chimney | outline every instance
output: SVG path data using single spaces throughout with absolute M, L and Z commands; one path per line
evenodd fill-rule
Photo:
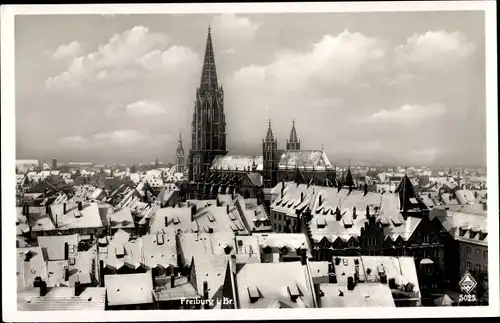
M 69 258 L 69 246 L 68 242 L 65 242 L 64 245 L 64 260 L 68 260 Z
M 228 215 L 230 212 L 230 207 L 228 203 L 226 206 L 226 211 Z
M 336 257 L 335 260 L 335 265 L 339 266 L 337 265 L 339 265 L 341 260 L 340 257 Z
M 171 288 L 174 288 L 175 286 L 175 275 L 173 274 L 171 274 Z
M 349 276 L 347 280 L 347 289 L 351 291 L 354 290 L 355 285 L 354 280 L 355 279 L 351 276 Z
M 352 218 L 355 220 L 357 218 L 356 207 L 353 207 L 353 213 Z
M 99 286 L 101 287 L 105 287 L 104 282 L 104 262 L 105 261 L 101 260 L 99 262 Z
M 306 250 L 303 249 L 301 253 L 301 261 L 302 265 L 306 265 L 307 263 L 307 254 Z
M 386 274 L 381 273 L 380 276 L 380 282 L 383 284 L 387 284 L 387 278 Z
M 180 270 L 182 267 L 182 255 L 181 253 L 177 253 L 177 265 Z
M 304 194 L 305 193 L 301 192 L 300 201 L 303 202 L 304 200 Z
M 197 209 L 196 205 L 192 205 L 191 208 L 191 222 L 194 222 L 194 217 L 197 211 Z
M 83 208 L 82 203 L 81 201 L 78 201 L 78 210 L 81 211 L 82 211 Z
M 63 203 L 63 214 L 66 214 L 67 212 L 67 204 L 65 203 Z
M 50 213 L 50 205 L 46 205 L 46 214 L 50 215 L 51 211 Z
M 168 225 L 168 216 L 165 216 L 164 219 L 164 223 L 166 228 Z
M 366 217 L 369 218 L 370 216 L 370 212 L 368 204 L 366 207 Z
M 338 221 L 342 220 L 340 219 L 342 218 L 340 209 L 337 207 L 336 212 L 336 220 Z
M 323 199 L 321 195 L 319 195 L 319 205 L 321 206 L 323 203 Z
M 208 300 L 208 283 L 207 281 L 203 281 L 203 298 L 204 300 Z

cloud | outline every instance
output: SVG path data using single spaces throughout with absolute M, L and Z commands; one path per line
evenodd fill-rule
M 169 41 L 168 35 L 152 32 L 149 28 L 142 26 L 136 26 L 120 34 L 114 34 L 105 45 L 99 46 L 97 50 L 86 55 L 77 57 L 72 60 L 67 70 L 58 75 L 48 78 L 45 83 L 48 89 L 68 88 L 77 87 L 83 84 L 98 81 L 121 81 L 135 79 L 143 74 L 154 72 L 170 72 L 175 75 L 185 64 L 190 65 L 199 61 L 197 54 L 187 48 L 173 45 L 167 48 Z
M 475 51 L 476 47 L 474 43 L 468 41 L 462 33 L 458 32 L 449 33 L 445 31 L 442 30 L 438 31 L 429 31 L 424 34 L 413 34 L 407 39 L 406 43 L 395 48 L 395 55 L 396 63 L 402 65 L 408 64 L 413 65 L 422 65 L 431 68 L 442 68 L 451 64 L 455 64 L 469 57 Z
M 381 110 L 372 114 L 366 119 L 361 119 L 362 122 L 416 122 L 420 121 L 424 119 L 428 119 L 438 117 L 443 115 L 447 112 L 446 106 L 440 103 L 434 103 L 426 106 L 418 105 L 411 105 L 407 104 L 398 109 L 390 110 Z
M 80 53 L 81 49 L 81 44 L 77 41 L 72 41 L 71 43 L 60 45 L 50 56 L 54 59 L 60 60 L 58 59 L 72 58 L 76 56 Z
M 67 149 L 91 149 L 102 148 L 109 149 L 118 147 L 123 148 L 132 148 L 137 145 L 144 145 L 150 147 L 155 147 L 160 146 L 167 141 L 170 141 L 173 137 L 169 134 L 151 134 L 131 129 L 126 129 L 124 130 L 118 130 L 110 132 L 105 132 L 97 133 L 88 137 L 76 136 L 63 137 L 58 139 L 57 143 L 61 146 Z
M 267 66 L 258 66 L 254 65 L 242 68 L 234 74 L 235 82 L 266 84 L 261 86 L 285 89 L 284 88 L 294 91 L 299 87 L 308 87 L 318 82 L 325 83 L 335 82 L 340 83 L 348 83 L 360 77 L 363 73 L 371 70 L 375 62 L 384 56 L 385 52 L 379 41 L 375 38 L 368 37 L 360 33 L 352 33 L 345 31 L 336 36 L 326 35 L 318 42 L 314 44 L 311 50 L 305 53 L 291 52 L 283 52 L 277 55 L 275 60 Z
M 213 31 L 212 35 L 214 39 L 215 49 L 225 53 L 232 53 L 235 51 L 235 47 L 246 43 L 254 38 L 255 34 L 262 24 L 254 21 L 246 17 L 243 17 L 232 14 L 223 14 L 213 18 L 211 27 Z M 216 47 L 218 46 L 223 46 L 220 48 Z
M 126 104 L 113 104 L 107 108 L 106 113 L 109 117 L 115 118 L 124 115 L 135 117 L 148 117 L 162 115 L 166 113 L 165 108 L 160 101 L 154 100 L 141 100 L 132 103 Z

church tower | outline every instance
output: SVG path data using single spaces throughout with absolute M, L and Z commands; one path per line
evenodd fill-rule
M 277 157 L 277 140 L 274 138 L 273 133 L 271 126 L 271 120 L 269 120 L 269 125 L 265 139 L 263 139 L 263 182 L 265 188 L 269 188 L 274 187 L 277 183 L 277 170 L 278 164 Z
M 214 54 L 210 27 L 209 26 L 200 85 L 196 92 L 196 97 L 192 125 L 192 137 L 189 161 L 189 181 L 199 182 L 203 175 L 207 177 L 209 168 L 212 162 L 217 155 L 227 155 L 224 107 L 224 97 L 223 88 L 218 84 Z
M 178 144 L 176 152 L 176 172 L 180 173 L 184 172 L 185 164 L 185 157 L 182 140 L 182 136 L 180 132 L 179 133 Z
M 295 126 L 295 120 L 293 120 L 292 123 L 292 127 L 289 140 L 286 141 L 286 150 L 300 150 L 300 141 L 298 138 Z

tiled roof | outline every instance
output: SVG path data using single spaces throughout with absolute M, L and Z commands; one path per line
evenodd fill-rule
M 386 284 L 376 283 L 363 283 L 361 284 L 357 284 L 353 290 L 348 290 L 346 284 L 320 284 L 319 288 L 321 296 L 319 302 L 321 308 L 344 307 L 351 307 L 355 308 L 370 307 L 395 307 L 395 305 L 390 288 Z
M 296 166 L 300 169 L 304 168 L 309 169 L 315 168 L 317 170 L 334 169 L 328 158 L 324 152 L 320 150 L 291 150 L 289 151 L 285 151 L 281 157 L 278 166 L 279 169 L 283 169 L 288 167 L 290 169 L 294 169 Z
M 151 273 L 144 273 L 142 274 L 107 275 L 105 277 L 105 282 L 108 305 L 111 306 L 143 304 L 153 303 L 153 283 Z
M 72 257 L 74 260 L 74 264 L 69 263 L 69 275 L 68 279 L 70 286 L 74 286 L 76 282 L 80 282 L 82 284 L 88 284 L 92 282 L 92 271 L 93 259 L 96 259 L 96 246 L 86 251 L 76 252 Z
M 410 282 L 414 287 L 414 291 L 419 292 L 419 285 L 414 258 L 410 257 L 370 256 L 362 256 L 358 257 L 334 257 L 334 265 L 338 284 L 347 284 L 348 277 L 353 277 L 355 272 L 359 272 L 359 277 L 360 283 L 380 282 L 380 272 L 385 273 L 388 280 L 392 278 L 395 280 L 395 284 L 401 288 Z M 335 260 L 339 259 L 338 264 Z M 360 268 L 356 269 L 357 265 Z M 355 264 L 357 260 L 358 265 Z
M 262 175 L 260 173 L 250 172 L 252 173 L 248 173 L 247 175 L 250 180 L 255 186 L 260 187 L 263 185 Z
M 228 263 L 228 256 L 224 255 L 195 255 L 194 260 L 194 264 L 196 279 L 196 287 L 199 294 L 202 295 L 203 291 L 203 282 L 207 280 L 208 286 L 208 295 L 209 299 L 213 298 L 218 293 L 225 281 L 225 275 Z
M 300 262 L 283 262 L 279 263 L 255 263 L 245 264 L 239 271 L 236 276 L 239 304 L 241 309 L 258 308 L 281 307 L 296 307 L 309 308 L 313 307 L 312 290 L 309 289 L 305 271 Z M 297 299 L 292 302 L 292 295 Z
M 47 270 L 48 274 L 47 281 L 47 287 L 57 287 L 64 286 L 66 279 L 65 274 L 65 270 L 68 266 L 68 260 L 57 260 L 55 261 L 47 261 Z
M 282 249 L 284 246 L 290 250 L 294 251 L 298 249 L 302 249 L 307 250 L 308 257 L 312 257 L 311 256 L 310 250 L 306 235 L 302 233 L 270 233 L 266 234 L 255 234 L 258 238 L 260 248 L 265 249 L 263 248 L 269 247 L 273 249 Z
M 71 244 L 75 249 L 78 244 L 79 240 L 78 234 L 72 234 L 74 235 L 52 236 L 37 236 L 38 245 L 44 249 L 45 249 L 48 259 L 46 260 L 65 260 L 65 243 L 68 243 L 69 247 Z
M 258 172 L 263 170 L 263 156 L 221 156 L 216 157 L 212 163 L 210 169 L 213 170 L 230 170 L 247 171 L 251 171 L 253 164 L 255 164 Z
M 242 203 L 240 199 L 240 201 L 242 208 L 242 214 L 246 221 L 250 230 L 253 232 L 267 232 L 273 230 L 267 213 L 263 205 L 257 205 L 257 199 L 245 199 Z M 270 222 L 265 226 L 265 221 Z
M 168 234 L 172 234 L 177 233 L 178 229 L 182 232 L 197 232 L 198 230 L 196 223 L 191 221 L 191 209 L 188 207 L 167 207 L 165 208 L 158 208 L 155 213 L 154 217 L 150 225 L 150 232 L 154 233 L 162 231 Z M 167 224 L 166 226 L 165 219 L 167 219 Z
M 183 233 L 178 236 L 180 245 L 179 244 L 186 265 L 190 266 L 192 257 L 208 255 L 220 255 L 218 256 L 226 255 L 226 248 L 229 247 L 228 251 L 233 255 L 235 252 L 234 233 L 230 232 L 216 232 L 211 234 L 203 233 Z
M 101 228 L 103 225 L 99 213 L 98 206 L 95 202 L 88 204 L 84 204 L 81 211 L 78 210 L 78 206 L 75 204 L 69 204 L 66 209 L 66 213 L 63 213 L 63 204 L 55 204 L 50 205 L 53 219 L 58 222 L 58 229 L 62 230 L 84 228 Z M 55 226 L 51 223 L 45 230 Z
M 47 277 L 47 266 L 43 256 L 43 252 L 41 247 L 28 247 L 26 248 L 17 248 L 17 278 L 18 288 L 27 287 L 33 287 L 33 284 L 36 277 L 41 277 L 44 281 Z
M 56 297 L 50 296 L 40 297 L 38 287 L 38 296 L 35 295 L 18 298 L 18 310 L 23 311 L 88 311 L 93 310 L 104 311 L 105 307 L 106 292 L 105 288 L 97 287 L 88 287 L 78 296 L 65 296 Z
M 236 261 L 238 264 L 245 263 L 250 263 L 254 262 L 261 263 L 261 256 L 259 242 L 259 237 L 255 235 L 249 236 L 235 236 L 236 244 L 235 246 L 236 250 Z
M 431 211 L 430 217 L 437 217 L 440 221 L 445 229 L 457 240 L 487 246 L 488 240 L 488 227 L 487 216 L 485 215 L 458 212 L 449 210 L 439 209 L 435 209 Z
M 151 234 L 142 236 L 139 240 L 142 242 L 143 264 L 149 268 L 154 268 L 159 267 L 163 268 L 172 267 L 177 267 L 177 249 L 175 235 Z

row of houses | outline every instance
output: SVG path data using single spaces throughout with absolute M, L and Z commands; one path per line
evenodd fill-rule
M 38 237 L 38 247 L 18 248 L 17 266 L 18 296 L 18 309 L 23 310 L 89 310 L 178 309 L 299 308 L 367 306 L 420 306 L 419 284 L 413 259 L 409 257 L 388 257 L 372 256 L 336 257 L 327 261 L 311 261 L 312 255 L 306 236 L 302 234 L 261 233 L 250 236 L 240 236 L 229 233 L 204 233 L 150 234 L 134 239 L 125 231 L 119 230 L 112 236 L 102 238 L 87 250 L 79 250 L 79 235 Z

